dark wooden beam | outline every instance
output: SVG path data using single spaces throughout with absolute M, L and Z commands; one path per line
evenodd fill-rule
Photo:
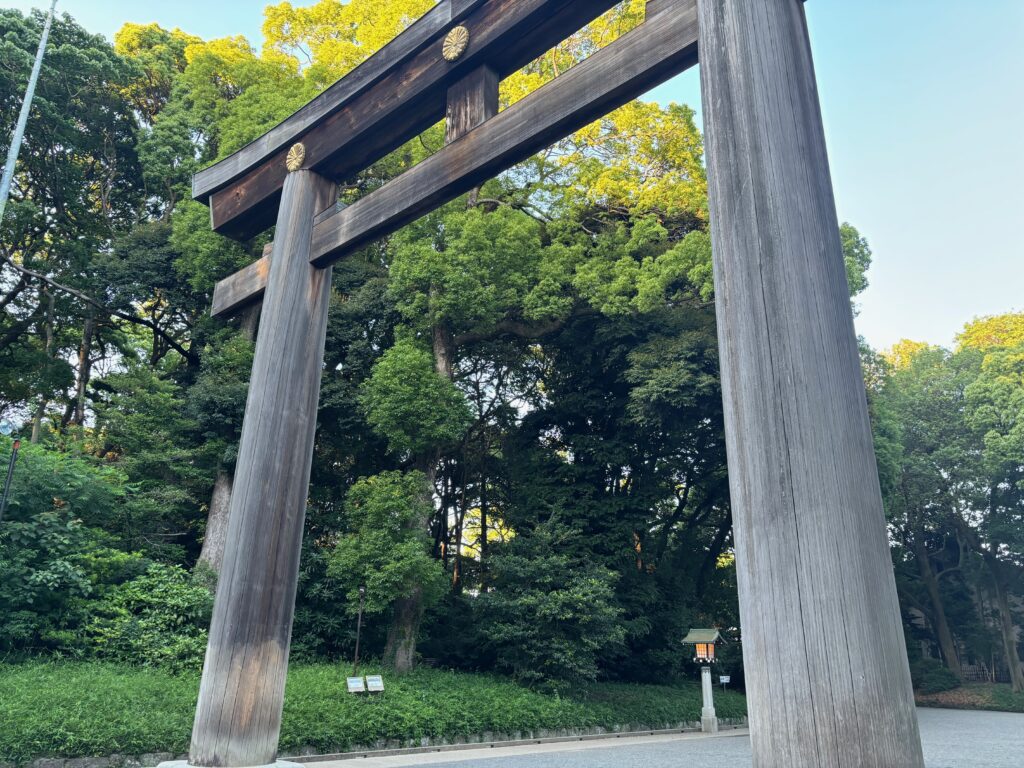
M 197 173 L 193 178 L 193 197 L 204 202 L 214 193 L 237 181 L 279 151 L 286 150 L 307 131 L 323 119 L 344 106 L 414 54 L 485 0 L 442 0 L 417 21 L 368 59 L 282 122 L 260 137 L 225 159 Z
M 273 243 L 266 245 L 262 258 L 217 283 L 214 293 L 210 314 L 215 317 L 232 315 L 240 309 L 262 299 L 266 286 L 270 270 L 270 255 Z
M 293 142 L 301 140 L 306 150 L 305 167 L 342 182 L 444 118 L 448 84 L 484 64 L 492 68 L 500 78 L 514 72 L 614 5 L 614 0 L 485 0 L 459 4 L 446 12 L 469 30 L 469 46 L 456 61 L 448 61 L 441 55 L 442 39 L 455 22 L 439 23 L 440 13 L 431 16 L 428 24 L 417 23 L 394 40 L 395 52 L 388 46 L 331 88 L 331 97 L 322 101 L 316 110 L 301 112 L 243 150 L 194 177 L 193 197 L 210 205 L 213 230 L 244 239 L 272 225 L 285 174 L 284 156 Z M 387 63 L 373 62 L 381 56 Z M 352 77 L 354 85 L 344 85 Z
M 453 141 L 498 113 L 499 80 L 496 72 L 488 66 L 481 66 L 448 89 L 448 106 L 446 120 L 446 143 Z M 210 316 L 226 317 L 261 300 L 265 291 L 270 270 L 270 259 L 273 243 L 265 245 L 262 258 L 220 281 L 215 287 Z M 338 203 L 319 214 L 314 220 L 316 224 L 347 207 Z
M 485 65 L 475 70 L 448 89 L 445 135 L 446 144 L 453 141 L 498 113 L 499 79 L 495 70 Z
M 478 185 L 696 63 L 697 59 L 697 25 L 695 0 L 676 0 L 674 11 L 658 15 L 657 24 L 647 22 L 447 146 L 392 181 L 343 210 L 321 220 L 315 228 L 310 260 L 321 267 L 394 230 Z

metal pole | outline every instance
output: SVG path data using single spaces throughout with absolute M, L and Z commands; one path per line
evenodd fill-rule
M 361 586 L 359 589 L 360 599 L 357 622 L 357 632 L 354 663 L 353 676 L 358 676 L 359 654 L 362 618 L 364 605 L 365 593 L 365 588 Z
M 0 183 L 0 224 L 2 222 L 17 160 L 41 67 L 57 0 L 52 0 L 50 8 L 44 26 L 37 53 L 17 123 L 12 138 L 2 179 Z
M 0 522 L 2 522 L 3 518 L 8 502 L 13 475 L 17 457 L 20 447 L 20 439 L 15 439 L 13 445 L 7 473 L 2 498 L 0 501 Z

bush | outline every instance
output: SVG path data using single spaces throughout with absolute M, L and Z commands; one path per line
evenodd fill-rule
M 487 732 L 511 734 L 533 730 L 625 726 L 665 727 L 700 720 L 701 698 L 699 685 L 653 686 L 602 683 L 561 696 L 542 694 L 497 677 L 424 669 L 399 677 L 385 675 L 385 693 L 358 697 L 345 691 L 346 666 L 321 664 L 292 666 L 289 670 L 281 732 L 280 753 L 288 756 L 308 746 L 323 754 L 392 739 L 417 742 L 424 737 L 453 739 Z M 41 756 L 77 757 L 166 752 L 181 754 L 188 750 L 199 682 L 197 673 L 169 674 L 166 670 L 122 667 L 111 663 L 0 665 L 0 761 L 26 762 Z M 745 701 L 738 693 L 715 691 L 715 705 L 720 718 L 744 717 Z M 371 665 L 366 666 L 366 674 L 380 673 Z
M 911 666 L 911 675 L 914 688 L 920 692 L 926 694 L 938 693 L 956 688 L 961 685 L 961 681 L 939 661 L 927 658 L 923 658 L 914 662 Z
M 105 598 L 94 606 L 94 617 L 86 629 L 89 650 L 98 657 L 148 666 L 160 666 L 175 670 L 202 668 L 214 596 L 206 586 L 180 567 L 153 563 L 143 575 L 112 589 Z
M 625 640 L 621 609 L 616 605 L 614 587 L 617 575 L 587 560 L 578 546 L 576 532 L 550 521 L 496 549 L 490 563 L 494 589 L 479 597 L 480 631 L 495 658 L 498 669 L 510 673 L 520 682 L 552 686 L 587 683 L 596 680 L 599 670 L 598 657 L 622 648 Z
M 24 445 L 15 471 L 8 510 L 0 526 L 0 652 L 20 654 L 50 650 L 75 650 L 81 623 L 87 619 L 88 604 L 110 586 L 140 573 L 141 557 L 115 550 L 110 536 L 82 522 L 101 523 L 113 518 L 124 492 L 124 477 L 113 470 L 97 468 L 77 457 L 46 450 L 34 445 Z

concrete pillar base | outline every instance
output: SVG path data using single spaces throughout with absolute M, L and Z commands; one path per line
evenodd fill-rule
M 706 715 L 701 717 L 701 730 L 705 733 L 718 733 L 719 729 L 718 718 L 714 715 L 707 716 Z

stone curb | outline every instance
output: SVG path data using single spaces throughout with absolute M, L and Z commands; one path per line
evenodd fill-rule
M 312 747 L 280 759 L 309 763 L 371 757 L 491 748 L 574 741 L 660 735 L 700 731 L 700 721 L 695 721 L 651 727 L 635 724 L 603 728 L 540 729 L 508 733 L 488 732 L 458 738 L 433 740 L 428 737 L 417 739 L 383 739 L 369 745 L 359 745 L 347 751 L 327 754 L 319 753 Z M 115 754 L 104 757 L 88 757 L 66 758 L 42 757 L 23 763 L 0 761 L 0 768 L 154 768 L 161 763 L 177 760 L 187 760 L 187 756 L 170 753 L 146 753 L 138 756 Z M 721 729 L 733 729 L 746 727 L 747 719 L 719 719 Z
M 305 754 L 293 756 L 283 759 L 307 763 L 431 753 L 437 753 L 543 744 L 604 740 L 701 732 L 699 721 L 666 728 L 627 730 L 611 730 L 599 728 L 587 729 L 559 729 L 555 730 L 539 729 L 536 735 L 523 738 L 502 738 L 438 744 L 425 743 L 418 746 L 365 749 L 332 754 Z M 738 730 L 747 727 L 746 719 L 738 720 L 719 721 L 720 731 Z M 422 742 L 430 742 L 425 737 Z M 560 735 L 549 735 L 556 732 Z M 503 737 L 507 734 L 496 734 Z

